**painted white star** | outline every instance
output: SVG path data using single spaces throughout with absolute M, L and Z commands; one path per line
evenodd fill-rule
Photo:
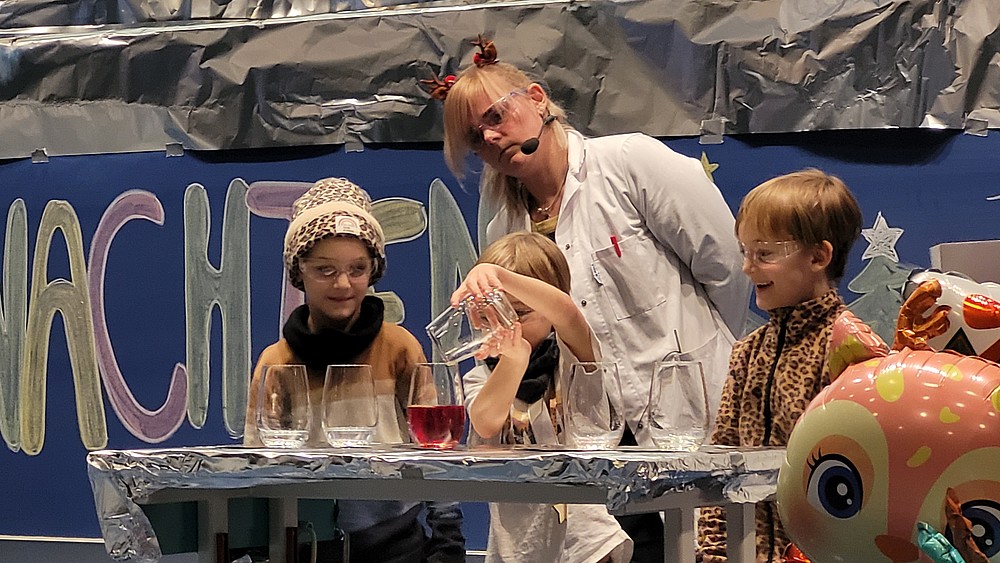
M 884 256 L 898 263 L 899 259 L 895 249 L 895 245 L 904 232 L 902 228 L 892 228 L 888 226 L 880 211 L 878 213 L 875 222 L 872 228 L 866 229 L 862 229 L 862 234 L 869 244 L 868 248 L 863 253 L 862 260 L 867 260 L 879 256 Z

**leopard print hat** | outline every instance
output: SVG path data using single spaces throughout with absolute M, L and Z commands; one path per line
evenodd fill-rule
M 384 234 L 380 225 L 373 215 L 370 196 L 361 188 L 345 178 L 327 178 L 318 181 L 304 194 L 294 202 L 292 219 L 286 234 L 284 244 L 284 260 L 292 286 L 304 291 L 299 263 L 299 259 L 311 250 L 315 243 L 329 236 L 355 236 L 368 246 L 375 261 L 375 266 L 369 282 L 371 286 L 384 274 L 386 266 Z

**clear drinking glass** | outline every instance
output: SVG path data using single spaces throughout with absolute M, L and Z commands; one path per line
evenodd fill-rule
M 620 443 L 625 425 L 623 399 L 617 365 L 612 362 L 579 362 L 572 365 L 565 395 L 563 411 L 567 445 L 581 449 L 613 449 Z
M 413 370 L 407 412 L 407 420 L 412 440 L 421 447 L 436 449 L 452 449 L 459 443 L 465 430 L 466 413 L 464 403 L 464 394 L 457 365 L 448 363 L 421 363 Z
M 510 328 L 518 317 L 503 291 L 496 290 L 478 299 L 470 296 L 457 306 L 450 307 L 439 315 L 427 325 L 426 330 L 444 362 L 455 363 L 470 358 L 493 333 L 498 328 Z
M 647 422 L 651 437 L 658 449 L 676 451 L 695 451 L 705 442 L 709 431 L 709 412 L 707 388 L 702 363 L 695 361 L 665 360 L 655 363 L 651 385 Z
M 298 448 L 303 446 L 308 439 L 310 431 L 310 405 L 306 367 L 302 365 L 264 365 L 259 386 L 256 407 L 256 425 L 258 436 L 265 447 L 277 448 Z
M 370 445 L 374 440 L 378 419 L 377 399 L 373 374 L 369 365 L 354 364 L 328 365 L 324 384 L 323 399 L 323 429 L 327 442 L 333 447 L 361 447 Z

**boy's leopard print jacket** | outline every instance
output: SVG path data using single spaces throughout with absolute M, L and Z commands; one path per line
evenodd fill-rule
M 739 446 L 785 446 L 794 425 L 808 404 L 831 379 L 827 362 L 829 343 L 833 323 L 845 306 L 836 289 L 796 306 L 771 310 L 769 322 L 735 344 L 730 361 L 730 373 L 725 386 L 711 441 L 715 444 Z M 757 563 L 779 563 L 788 540 L 784 533 L 773 502 L 758 503 L 756 513 Z M 699 561 L 706 563 L 721 563 L 726 561 L 726 527 L 724 510 L 717 507 L 702 509 L 699 521 Z

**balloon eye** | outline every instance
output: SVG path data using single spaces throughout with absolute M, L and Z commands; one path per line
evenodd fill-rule
M 810 462 L 811 472 L 808 480 L 807 499 L 814 507 L 836 518 L 845 519 L 853 517 L 861 510 L 863 496 L 863 484 L 858 471 L 850 460 L 840 455 L 820 455 L 815 460 Z
M 979 549 L 986 557 L 991 558 L 1000 552 L 1000 504 L 993 501 L 983 500 L 976 500 L 962 504 L 962 515 L 971 521 L 971 529 L 975 543 Z M 948 539 L 951 540 L 949 529 Z

